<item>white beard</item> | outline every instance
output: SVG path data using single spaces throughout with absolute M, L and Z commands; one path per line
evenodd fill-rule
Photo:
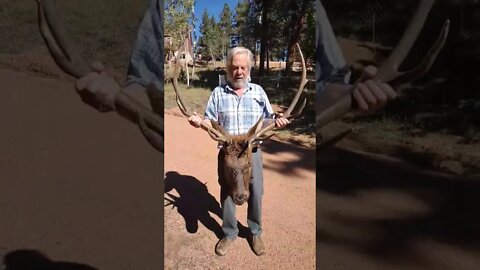
M 245 88 L 243 87 L 245 87 L 247 82 L 247 78 L 240 79 L 236 79 L 236 80 L 232 78 L 230 81 L 231 86 L 235 89 Z

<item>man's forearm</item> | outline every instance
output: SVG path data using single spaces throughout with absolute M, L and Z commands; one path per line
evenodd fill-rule
M 211 121 L 208 119 L 203 119 L 202 122 L 201 128 L 206 131 L 207 131 L 207 126 L 212 127 Z

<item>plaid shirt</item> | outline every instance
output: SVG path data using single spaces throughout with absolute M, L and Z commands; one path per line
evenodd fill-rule
M 237 135 L 246 134 L 251 127 L 254 126 L 261 116 L 268 118 L 273 118 L 273 110 L 266 94 L 262 87 L 253 83 L 248 83 L 245 91 L 241 97 L 238 97 L 230 86 L 226 85 L 219 86 L 214 89 L 208 101 L 205 116 L 206 119 L 217 121 L 230 135 Z
M 163 6 L 160 0 L 151 0 L 150 3 L 149 8 L 145 14 L 138 31 L 136 41 L 133 49 L 131 53 L 126 85 L 127 84 L 137 83 L 145 87 L 153 83 L 158 91 L 163 91 L 164 70 L 163 69 L 164 57 L 163 38 L 164 40 L 163 29 Z
M 331 26 L 324 8 L 320 0 L 315 1 L 317 5 L 316 12 L 316 27 L 317 31 L 316 36 L 317 41 L 316 56 L 317 63 L 316 64 L 316 88 L 317 94 L 322 91 L 327 83 L 333 82 L 347 84 L 350 78 L 350 73 L 346 67 L 346 63 Z

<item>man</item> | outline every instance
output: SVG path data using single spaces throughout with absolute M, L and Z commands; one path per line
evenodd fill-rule
M 251 69 L 253 65 L 253 55 L 251 51 L 243 47 L 235 47 L 228 52 L 226 64 L 227 84 L 216 87 L 209 98 L 204 120 L 195 114 L 188 119 L 191 125 L 198 128 L 203 123 L 211 126 L 211 121 L 216 121 L 228 133 L 232 135 L 246 134 L 251 127 L 263 116 L 267 119 L 272 119 L 274 114 L 266 93 L 261 86 L 249 82 Z M 265 247 L 261 237 L 262 229 L 262 223 L 263 169 L 261 150 L 257 149 L 252 155 L 252 183 L 250 188 L 251 194 L 248 200 L 247 222 L 252 236 L 251 241 L 252 248 L 255 254 L 260 256 L 265 254 Z M 222 227 L 225 237 L 218 242 L 215 249 L 217 255 L 221 256 L 225 255 L 238 234 L 237 220 L 235 215 L 236 206 L 233 200 L 227 193 L 227 188 L 222 184 L 221 173 L 218 173 L 221 185 L 221 199 L 223 223 Z M 280 117 L 274 120 L 277 128 L 285 127 L 289 122 L 287 119 Z M 220 162 L 224 153 L 220 148 L 219 155 L 219 168 L 221 168 Z
M 139 101 L 144 105 L 153 109 L 160 113 L 158 107 L 163 107 L 163 80 L 164 76 L 163 67 L 164 60 L 163 45 L 163 1 L 157 0 L 151 0 L 149 8 L 145 14 L 138 31 L 135 45 L 131 53 L 127 80 L 123 88 L 109 75 L 104 70 L 103 65 L 97 62 L 92 64 L 92 67 L 95 71 L 88 74 L 75 82 L 75 87 L 84 100 L 91 105 L 103 112 L 115 110 L 115 98 L 119 91 L 124 91 Z

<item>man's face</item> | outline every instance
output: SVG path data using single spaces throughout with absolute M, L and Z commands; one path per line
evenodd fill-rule
M 244 88 L 248 78 L 250 74 L 249 73 L 248 63 L 249 63 L 248 55 L 246 54 L 241 53 L 239 54 L 235 54 L 232 59 L 232 63 L 229 72 L 231 80 L 230 82 L 233 88 L 236 89 Z

